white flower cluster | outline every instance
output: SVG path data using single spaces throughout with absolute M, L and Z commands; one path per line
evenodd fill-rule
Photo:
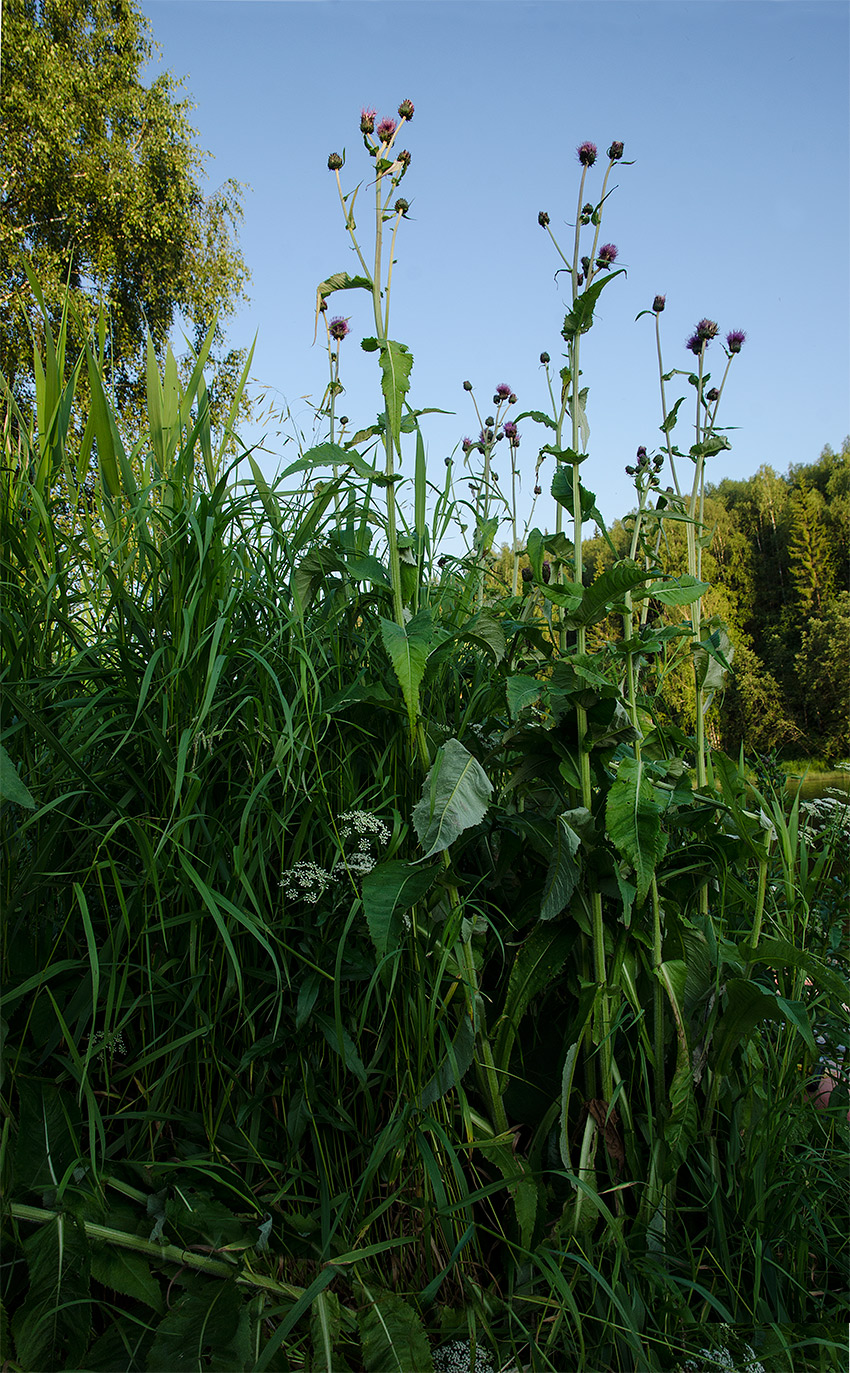
M 384 847 L 391 839 L 391 832 L 383 821 L 365 811 L 351 811 L 339 816 L 337 821 L 339 838 L 343 846 L 348 846 L 344 857 L 339 858 L 330 872 L 310 861 L 300 861 L 282 875 L 279 886 L 285 898 L 315 904 L 320 900 L 328 886 L 344 877 L 346 873 L 355 877 L 363 877 L 372 870 L 376 862 L 374 851 L 376 846 Z
M 433 1351 L 433 1365 L 436 1373 L 495 1373 L 494 1366 L 488 1354 L 480 1345 L 476 1345 L 474 1365 L 471 1356 L 471 1346 L 468 1341 L 454 1340 Z
M 108 1052 L 112 1055 L 118 1054 L 125 1056 L 127 1051 L 122 1032 L 119 1030 L 111 1037 L 109 1042 L 106 1047 Z M 91 1037 L 91 1045 L 94 1050 L 99 1049 L 103 1043 L 104 1039 L 104 1032 L 101 1030 L 94 1033 Z
M 720 1346 L 713 1350 L 702 1349 L 697 1352 L 694 1358 L 689 1358 L 679 1367 L 682 1373 L 766 1373 L 764 1366 L 757 1358 L 750 1345 L 740 1341 L 742 1353 L 739 1359 L 735 1359 L 727 1347 Z M 732 1333 L 729 1326 L 720 1326 L 721 1331 L 726 1330 Z
M 307 861 L 299 861 L 290 869 L 282 874 L 280 885 L 283 895 L 290 900 L 301 900 L 311 905 L 317 903 L 332 880 L 331 874 L 313 862 Z
M 823 796 L 802 803 L 800 808 L 805 817 L 802 829 L 804 838 L 809 839 L 831 827 L 850 835 L 850 794 L 837 788 L 829 788 Z

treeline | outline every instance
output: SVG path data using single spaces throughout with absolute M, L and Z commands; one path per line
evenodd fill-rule
M 727 687 L 712 708 L 712 726 L 723 749 L 736 752 L 742 742 L 748 752 L 811 756 L 835 763 L 850 752 L 850 437 L 837 453 L 827 445 L 816 462 L 792 465 L 784 476 L 765 465 L 745 480 L 726 479 L 707 489 L 704 516 L 706 547 L 703 554 L 703 579 L 712 585 L 705 599 L 705 614 L 720 616 L 727 625 L 735 654 Z M 685 537 L 683 525 L 667 523 L 659 554 L 668 571 L 681 571 L 685 565 Z M 689 724 L 693 698 L 689 673 L 672 674 L 667 698 L 671 712 Z M 629 519 L 615 523 L 610 536 L 621 557 L 629 553 Z M 588 550 L 594 563 L 614 560 L 604 540 L 596 537 Z

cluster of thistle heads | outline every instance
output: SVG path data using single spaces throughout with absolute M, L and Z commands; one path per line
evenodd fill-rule
M 495 415 L 487 416 L 484 420 L 476 442 L 465 436 L 461 445 L 464 454 L 477 450 L 483 453 L 505 437 L 513 450 L 519 446 L 520 440 L 517 423 L 502 418 L 502 411 L 517 403 L 517 396 L 507 383 L 502 382 L 496 385 L 492 400 L 497 409 Z M 463 389 L 471 394 L 474 388 L 470 381 L 464 381 Z
M 641 479 L 650 488 L 657 488 L 660 484 L 659 473 L 663 465 L 663 455 L 657 454 L 654 458 L 650 459 L 644 446 L 639 446 L 637 450 L 637 458 L 636 465 L 626 465 L 625 471 L 627 475 Z

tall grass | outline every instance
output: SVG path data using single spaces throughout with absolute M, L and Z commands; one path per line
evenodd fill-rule
M 384 420 L 355 441 L 341 440 L 333 408 L 343 330 L 329 331 L 328 437 L 273 483 L 208 422 L 203 351 L 187 385 L 149 352 L 147 432 L 127 450 L 96 339 L 83 359 L 65 357 L 63 321 L 44 320 L 32 414 L 6 392 L 2 493 L 3 1039 L 2 1043 L 3 1355 L 11 1369 L 440 1369 L 452 1340 L 500 1369 L 668 1369 L 736 1345 L 770 1368 L 839 1367 L 846 1302 L 846 1091 L 821 1112 L 809 1101 L 824 1025 L 834 1037 L 849 995 L 834 908 L 847 877 L 846 835 L 839 825 L 808 832 L 777 788 L 751 797 L 744 767 L 670 728 L 661 709 L 665 655 L 695 649 L 700 694 L 727 664 L 715 626 L 700 637 L 698 577 L 667 579 L 652 554 L 664 507 L 645 516 L 651 535 L 593 584 L 581 579 L 581 519 L 602 522 L 580 472 L 585 397 L 566 381 L 557 413 L 553 495 L 575 538 L 528 531 L 522 552 L 530 574 L 499 591 L 489 573 L 493 504 L 481 498 L 469 557 L 440 558 L 438 537 L 458 516 L 450 481 L 429 518 L 423 445 L 385 295 L 377 329 Z M 572 372 L 609 264 L 582 270 L 578 236 L 564 337 Z M 390 493 L 412 446 L 412 525 Z M 368 128 L 363 137 L 381 179 L 400 175 Z M 373 469 L 363 445 L 382 439 L 386 466 Z M 82 413 L 74 391 L 85 366 L 92 400 Z M 330 278 L 319 299 L 364 283 Z M 598 238 L 601 199 L 584 225 Z M 365 289 L 381 300 L 363 253 Z M 483 466 L 498 437 L 481 437 Z

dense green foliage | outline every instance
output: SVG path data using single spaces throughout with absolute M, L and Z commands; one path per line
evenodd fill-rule
M 528 532 L 508 590 L 493 590 L 490 452 L 515 397 L 497 392 L 483 436 L 474 544 L 466 558 L 439 557 L 439 536 L 459 518 L 450 472 L 430 508 L 420 417 L 409 405 L 412 353 L 388 336 L 389 292 L 381 273 L 381 239 L 405 166 L 364 113 L 366 153 L 376 159 L 375 276 L 328 278 L 321 289 L 371 292 L 380 415 L 345 442 L 328 392 L 327 437 L 270 487 L 252 459 L 227 467 L 231 434 L 212 435 L 203 370 L 209 335 L 188 384 L 148 346 L 147 426 L 130 447 L 95 348 L 79 358 L 45 317 L 33 408 L 7 397 L 0 507 L 2 971 L 0 1174 L 3 1238 L 0 1356 L 14 1373 L 36 1370 L 408 1370 L 484 1369 L 701 1371 L 726 1350 L 773 1371 L 840 1367 L 847 1310 L 847 1091 L 838 1064 L 829 1102 L 813 1103 L 850 997 L 841 923 L 847 868 L 846 807 L 807 812 L 766 770 L 753 790 L 742 765 L 705 743 L 701 717 L 729 666 L 722 625 L 700 609 L 707 585 L 651 553 L 662 522 L 647 510 L 648 466 L 629 555 L 596 572 L 582 566 L 582 520 L 599 516 L 584 479 L 579 347 L 611 265 L 572 272 L 561 399 L 544 425 L 557 439 L 553 495 L 575 534 Z M 697 572 L 702 461 L 717 449 L 713 412 L 702 412 L 704 338 L 699 344 L 694 497 L 673 507 Z M 673 722 L 666 692 L 684 657 L 694 677 L 695 733 Z M 96 450 L 98 482 L 68 520 L 65 492 Z M 343 329 L 327 325 L 332 384 L 338 378 Z M 404 456 L 411 520 L 395 495 Z M 607 175 L 589 229 L 598 232 Z
M 24 273 L 26 260 L 34 267 L 51 310 L 60 308 L 67 288 L 83 329 L 71 332 L 79 344 L 103 305 L 109 312 L 109 380 L 128 420 L 128 403 L 144 403 L 144 343 L 147 328 L 159 349 L 178 319 L 194 334 L 196 347 L 217 320 L 217 343 L 224 341 L 220 324 L 242 296 L 247 271 L 233 234 L 241 214 L 239 185 L 230 181 L 209 197 L 203 194 L 199 180 L 204 161 L 173 78 L 165 73 L 146 86 L 140 76 L 152 53 L 147 26 L 134 0 L 7 0 L 3 7 L 2 81 L 0 85 L 0 160 L 3 170 L 0 204 L 0 251 L 6 272 L 0 303 L 0 369 L 17 392 L 32 390 L 33 378 L 32 328 L 41 326 Z M 212 402 L 214 416 L 229 406 L 241 365 L 238 352 L 220 356 Z
M 779 752 L 791 757 L 812 756 L 836 763 L 850 755 L 850 442 L 846 439 L 839 453 L 826 446 L 817 462 L 793 465 L 784 477 L 765 465 L 752 478 L 706 486 L 705 524 L 712 541 L 704 556 L 704 576 L 713 584 L 705 599 L 709 612 L 720 614 L 728 625 L 734 650 L 734 660 L 725 695 L 709 715 L 716 736 L 727 751 L 737 753 L 742 742 L 754 753 Z M 610 544 L 598 536 L 588 542 L 586 556 L 593 572 L 628 552 L 633 516 L 611 526 Z M 695 700 L 690 676 L 684 674 L 668 688 L 667 698 L 674 720 L 686 727 L 693 727 Z M 669 572 L 686 567 L 685 533 L 668 528 L 659 554 Z

